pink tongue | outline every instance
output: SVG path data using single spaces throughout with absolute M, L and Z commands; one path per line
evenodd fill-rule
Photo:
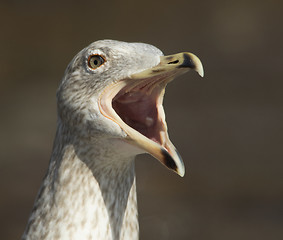
M 131 125 L 133 124 L 144 125 L 144 127 L 149 127 L 153 125 L 157 116 L 157 112 L 156 108 L 153 108 L 152 105 L 149 100 L 137 101 L 126 101 L 122 101 L 124 100 L 123 98 L 121 103 L 120 98 L 119 99 L 119 100 L 113 102 L 113 108 L 122 119 L 124 121 L 131 126 L 135 128 L 136 127 Z M 134 97 L 130 99 L 134 100 Z
M 140 92 L 129 92 L 122 95 L 117 95 L 113 100 L 112 104 L 114 109 L 121 118 L 130 126 L 136 128 L 132 124 L 144 125 L 144 127 L 148 127 L 152 126 L 157 118 L 157 110 L 155 105 L 155 101 L 151 97 L 144 93 Z
M 129 126 L 148 138 L 162 145 L 160 133 L 164 130 L 163 125 L 158 118 L 157 101 L 163 88 L 159 87 L 149 90 L 144 87 L 149 85 L 145 84 L 144 83 L 144 86 L 133 89 L 129 91 L 126 89 L 121 90 L 114 98 L 112 101 L 112 107 L 124 122 Z

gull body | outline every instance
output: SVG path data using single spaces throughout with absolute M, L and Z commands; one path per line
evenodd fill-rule
M 166 56 L 158 49 L 151 45 L 140 43 L 131 43 L 109 40 L 103 40 L 92 43 L 77 54 L 68 66 L 57 92 L 57 103 L 58 113 L 57 130 L 49 167 L 41 186 L 24 233 L 21 240 L 59 240 L 100 239 L 107 240 L 138 239 L 139 232 L 134 161 L 136 155 L 148 152 L 170 169 L 184 176 L 184 165 L 174 146 L 169 140 L 162 103 L 165 85 L 178 75 L 192 69 L 203 75 L 203 71 L 200 61 L 192 54 L 188 53 Z

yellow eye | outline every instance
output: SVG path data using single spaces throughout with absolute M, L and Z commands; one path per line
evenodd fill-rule
M 90 57 L 89 55 L 88 61 L 88 65 L 91 69 L 95 69 L 99 67 L 104 64 L 105 60 L 102 56 L 98 55 L 91 55 Z

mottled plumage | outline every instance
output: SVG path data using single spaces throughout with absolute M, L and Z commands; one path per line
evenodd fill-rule
M 148 152 L 154 156 L 168 167 L 182 175 L 184 171 L 182 161 L 168 137 L 166 124 L 162 106 L 163 94 L 166 84 L 175 76 L 192 68 L 203 75 L 201 63 L 194 55 L 186 53 L 164 57 L 160 50 L 150 45 L 139 43 L 130 43 L 108 40 L 94 42 L 77 54 L 67 68 L 65 74 L 57 92 L 58 114 L 57 131 L 49 167 L 40 189 L 26 229 L 22 240 L 52 240 L 57 239 L 64 240 L 99 239 L 103 240 L 138 239 L 138 224 L 134 159 L 137 154 Z M 89 63 L 91 56 L 101 56 L 103 63 L 96 68 L 92 68 Z

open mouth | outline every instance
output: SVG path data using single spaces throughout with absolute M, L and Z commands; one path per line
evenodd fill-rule
M 168 167 L 176 171 L 177 167 L 174 160 L 170 157 L 176 151 L 168 136 L 163 106 L 162 104 L 166 85 L 173 77 L 167 74 L 162 74 L 164 75 L 155 76 L 144 79 L 140 79 L 136 81 L 132 79 L 126 79 L 106 88 L 100 99 L 100 109 L 104 116 L 108 117 L 119 125 L 129 136 L 128 141 L 138 146 L 155 157 Z
M 149 153 L 170 169 L 176 172 L 182 177 L 184 174 L 184 165 L 182 160 L 176 149 L 169 139 L 163 106 L 162 104 L 166 85 L 176 76 L 189 70 L 189 68 L 193 68 L 203 76 L 203 70 L 199 59 L 191 54 L 196 60 L 188 62 L 187 55 L 190 53 L 181 53 L 185 56 L 181 62 L 179 59 L 181 54 L 174 55 L 166 57 L 160 57 L 166 60 L 155 67 L 133 75 L 129 78 L 121 80 L 105 88 L 99 99 L 99 107 L 102 114 L 116 123 L 126 132 L 128 136 L 125 140 L 135 145 Z M 171 64 L 175 57 L 179 61 L 173 61 L 175 66 Z M 191 64 L 198 64 L 197 66 Z M 183 64 L 187 61 L 186 65 Z
M 115 111 L 118 115 L 127 125 L 135 130 L 139 133 L 151 140 L 165 147 L 165 137 L 167 130 L 163 108 L 162 103 L 163 101 L 164 91 L 166 84 L 166 77 L 164 76 L 158 77 L 153 77 L 146 79 L 140 80 L 138 85 L 134 86 L 128 85 L 120 90 L 117 95 L 113 98 L 112 102 L 112 106 Z

